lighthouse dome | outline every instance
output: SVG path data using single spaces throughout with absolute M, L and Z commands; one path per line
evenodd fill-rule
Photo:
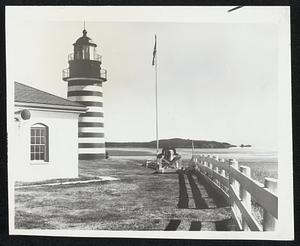
M 87 45 L 94 46 L 96 47 L 97 45 L 93 42 L 91 38 L 87 36 L 87 32 L 84 28 L 82 37 L 78 38 L 74 44 L 74 45 L 78 46 Z

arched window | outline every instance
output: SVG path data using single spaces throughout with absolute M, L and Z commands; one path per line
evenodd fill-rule
M 46 161 L 48 161 L 49 158 L 48 153 L 48 147 L 49 149 L 48 142 L 48 128 L 46 125 L 40 124 L 34 124 L 31 128 L 30 157 L 31 160 Z

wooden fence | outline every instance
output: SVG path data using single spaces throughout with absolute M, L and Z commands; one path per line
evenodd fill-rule
M 265 178 L 265 182 L 264 185 L 254 180 L 250 177 L 251 171 L 249 167 L 245 166 L 239 166 L 238 162 L 232 159 L 228 160 L 220 159 L 218 157 L 207 155 L 196 155 L 193 156 L 193 160 L 196 170 L 198 170 L 209 183 L 227 199 L 230 204 L 232 211 L 240 230 L 251 231 L 273 231 L 275 230 L 278 217 L 278 207 L 277 186 L 277 179 Z M 263 208 L 263 215 L 262 226 L 252 214 L 252 198 Z

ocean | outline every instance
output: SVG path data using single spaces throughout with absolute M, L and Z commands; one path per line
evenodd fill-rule
M 200 149 L 197 148 L 193 151 L 198 154 L 208 154 L 212 156 L 218 156 L 219 158 L 230 159 L 234 159 L 238 161 L 240 165 L 250 166 L 251 170 L 251 176 L 256 180 L 263 183 L 265 177 L 278 178 L 278 153 L 276 149 L 266 148 L 257 148 L 253 147 L 247 148 L 233 147 L 235 148 L 221 149 Z M 156 149 L 148 148 L 106 148 L 111 158 L 116 159 L 122 158 L 123 159 L 129 159 L 150 160 L 155 158 Z M 180 148 L 175 150 L 181 155 L 183 159 L 191 159 L 192 155 L 192 149 Z

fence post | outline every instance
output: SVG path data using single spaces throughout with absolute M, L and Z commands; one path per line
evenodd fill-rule
M 213 164 L 211 163 L 209 163 L 209 168 L 211 171 L 209 175 L 209 176 L 212 181 L 214 176 L 213 171 Z
M 221 174 L 224 178 L 225 176 L 225 170 L 223 168 L 221 171 Z
M 229 170 L 230 181 L 231 185 L 232 183 L 233 189 L 236 193 L 238 196 L 239 194 L 239 184 L 235 179 L 231 177 L 230 172 Z M 234 159 L 230 159 L 230 166 L 231 166 L 236 169 L 238 170 L 238 162 L 235 160 Z
M 197 161 L 197 154 L 193 154 L 195 155 L 192 155 L 192 160 L 196 165 Z
M 252 207 L 251 206 L 251 195 L 241 184 L 240 187 L 240 191 L 241 197 L 240 197 L 245 207 L 249 212 L 251 214 Z M 244 166 L 240 166 L 240 171 L 246 176 L 250 178 L 251 176 L 251 171 L 250 167 Z M 250 229 L 244 219 L 242 219 L 242 224 L 244 232 L 245 231 L 250 231 Z
M 220 183 L 218 179 L 219 178 L 215 178 L 215 182 L 220 188 Z M 219 171 L 219 168 L 217 167 L 215 167 L 215 171 L 218 175 Z
M 235 194 L 239 197 L 240 192 L 239 189 L 240 187 L 238 181 L 233 178 L 232 177 L 230 174 L 230 168 L 229 171 L 229 175 L 230 185 L 231 185 L 233 190 Z M 232 208 L 238 219 L 240 222 L 242 219 L 241 214 L 235 202 L 231 201 L 231 204 Z M 230 159 L 229 162 L 230 166 L 238 170 L 238 162 L 236 160 L 232 159 Z
M 223 168 L 221 171 L 221 176 L 226 177 L 225 171 Z M 225 185 L 224 187 L 222 183 L 221 185 L 220 185 L 223 190 L 225 191 Z
M 275 218 L 264 209 L 263 216 L 263 231 L 275 231 L 276 229 L 277 219 Z M 266 188 L 272 192 L 272 193 L 277 194 L 277 180 L 272 178 L 265 178 L 265 182 L 264 184 L 265 188 Z
M 195 170 L 199 171 L 199 156 L 196 152 L 194 161 L 195 165 Z M 181 158 L 180 160 L 182 160 Z

